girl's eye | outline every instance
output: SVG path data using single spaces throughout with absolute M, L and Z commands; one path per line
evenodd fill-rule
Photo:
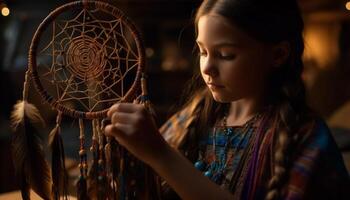
M 235 59 L 236 55 L 232 54 L 225 54 L 221 53 L 220 55 L 219 53 L 219 57 L 222 59 L 227 60 L 231 60 Z

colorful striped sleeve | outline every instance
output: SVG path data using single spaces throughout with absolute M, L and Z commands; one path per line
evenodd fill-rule
M 285 189 L 285 199 L 293 200 L 306 199 L 335 199 L 339 200 L 346 199 L 350 199 L 350 181 L 349 174 L 345 167 L 343 159 L 339 150 L 327 126 L 323 121 L 318 121 L 313 131 L 306 138 L 303 143 L 298 148 L 298 153 L 292 165 L 288 183 Z

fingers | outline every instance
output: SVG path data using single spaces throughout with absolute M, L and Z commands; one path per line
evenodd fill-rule
M 124 140 L 127 136 L 129 133 L 131 127 L 129 125 L 117 123 L 115 124 L 111 124 L 106 126 L 105 129 L 105 135 L 113 137 L 119 141 L 117 142 L 120 142 Z
M 140 110 L 140 105 L 135 104 L 131 103 L 117 103 L 112 106 L 107 113 L 107 115 L 110 119 L 111 118 L 113 113 L 118 112 L 128 113 L 132 113 L 136 112 Z
M 134 121 L 135 116 L 129 113 L 115 112 L 111 115 L 111 123 L 114 124 L 119 123 L 126 124 L 131 122 Z

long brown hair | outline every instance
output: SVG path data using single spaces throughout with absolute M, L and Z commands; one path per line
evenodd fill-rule
M 272 72 L 268 80 L 269 93 L 268 95 L 270 104 L 273 105 L 274 120 L 273 128 L 277 135 L 277 140 L 276 149 L 274 157 L 275 163 L 272 176 L 269 182 L 266 199 L 277 199 L 281 197 L 281 189 L 287 180 L 291 154 L 294 142 L 298 140 L 296 133 L 302 124 L 306 121 L 307 115 L 310 111 L 306 104 L 305 95 L 305 89 L 301 77 L 303 69 L 302 55 L 304 50 L 303 32 L 304 24 L 296 0 L 267 0 L 263 1 L 259 0 L 204 0 L 197 12 L 195 20 L 195 27 L 200 17 L 210 13 L 218 14 L 230 20 L 247 34 L 261 42 L 276 44 L 284 41 L 289 43 L 290 47 L 290 53 L 286 62 Z M 197 137 L 210 127 L 214 125 L 215 121 L 223 115 L 225 105 L 214 101 L 208 90 L 204 87 L 204 83 L 200 75 L 196 74 L 193 79 L 190 91 L 201 90 L 200 95 L 205 95 L 197 111 L 198 117 L 196 124 L 196 131 Z M 200 93 L 192 92 L 193 95 Z

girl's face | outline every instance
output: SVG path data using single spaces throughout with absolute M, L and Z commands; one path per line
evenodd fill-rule
M 231 22 L 227 19 L 218 15 L 205 15 L 200 17 L 197 25 L 198 29 L 197 43 L 200 51 L 200 65 L 201 75 L 209 88 L 215 100 L 219 102 L 226 103 L 245 98 L 253 97 L 260 94 L 264 89 L 268 72 L 274 62 L 272 50 L 272 46 L 258 41 L 247 35 Z

